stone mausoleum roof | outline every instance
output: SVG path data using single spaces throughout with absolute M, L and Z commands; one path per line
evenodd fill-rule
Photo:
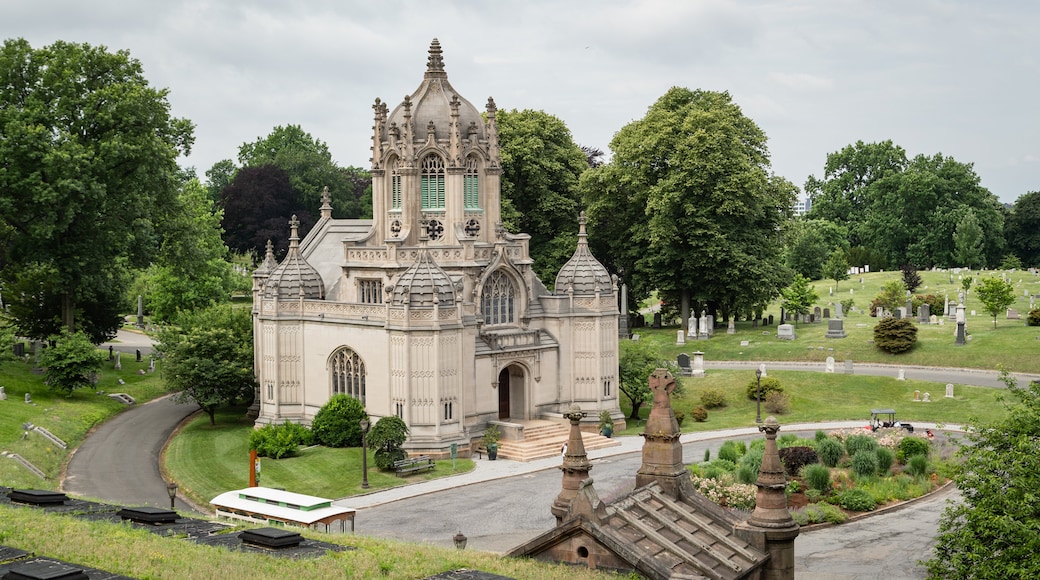
M 583 211 L 579 218 L 579 226 L 578 243 L 575 252 L 566 264 L 562 267 L 557 276 L 555 286 L 555 294 L 560 295 L 572 290 L 574 294 L 594 294 L 598 292 L 609 292 L 612 288 L 611 278 L 605 267 L 594 257 L 588 247 L 586 229 L 586 219 Z
M 398 306 L 407 305 L 411 307 L 432 307 L 435 303 L 441 306 L 449 306 L 454 305 L 455 299 L 454 285 L 448 275 L 434 262 L 427 248 L 423 248 L 418 258 L 398 279 L 394 285 L 392 303 Z
M 290 221 L 291 230 L 289 250 L 285 258 L 271 273 L 266 285 L 268 294 L 276 294 L 279 299 L 325 299 L 325 290 L 323 280 L 317 271 L 304 259 L 299 250 L 299 238 L 298 234 L 299 220 L 295 214 Z

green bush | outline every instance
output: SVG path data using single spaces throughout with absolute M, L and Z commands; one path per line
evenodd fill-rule
M 911 319 L 882 318 L 876 325 L 873 332 L 875 346 L 881 350 L 893 354 L 899 354 L 909 351 L 915 346 L 917 339 L 917 328 Z
M 790 480 L 785 488 L 785 492 L 788 496 L 792 494 L 797 493 L 801 490 L 801 484 L 796 480 Z
M 886 474 L 889 470 L 894 462 L 895 458 L 894 453 L 889 449 L 885 447 L 879 447 L 876 451 L 876 455 L 878 463 L 878 473 L 882 475 Z
M 761 379 L 761 400 L 765 401 L 770 393 L 775 392 L 784 393 L 784 388 L 778 379 L 772 376 L 768 376 Z M 751 380 L 746 387 L 746 394 L 748 399 L 752 401 L 756 401 L 759 393 L 758 378 Z
M 827 439 L 828 437 L 827 433 L 823 430 L 817 430 L 814 434 L 814 440 L 818 442 Z
M 836 500 L 838 505 L 850 511 L 864 512 L 873 511 L 877 506 L 876 501 L 870 493 L 862 489 L 854 488 L 842 492 L 838 494 Z
M 733 441 L 726 441 L 721 446 L 718 452 L 718 458 L 725 459 L 735 463 L 739 461 L 740 458 L 743 454 Z
M 926 456 L 922 455 L 913 455 L 909 460 L 907 464 L 906 470 L 911 476 L 918 477 L 925 475 L 928 470 L 928 461 Z
M 726 407 L 727 403 L 725 392 L 720 389 L 714 388 L 710 388 L 703 392 L 700 397 L 700 402 L 704 408 L 711 409 Z
M 757 480 L 758 472 L 747 465 L 738 465 L 736 473 L 738 482 L 745 484 L 754 484 Z
M 362 439 L 361 435 L 360 420 L 369 418 L 361 401 L 345 394 L 337 394 L 330 398 L 328 402 L 318 411 L 312 423 L 312 431 L 317 442 L 325 446 L 337 448 L 346 447 L 359 447 Z
M 799 525 L 814 524 L 826 522 L 838 524 L 843 523 L 848 517 L 837 507 L 827 503 L 813 503 L 800 510 L 796 510 L 791 513 L 792 516 Z
M 727 459 L 721 458 L 721 456 L 710 462 L 710 466 L 714 467 L 726 472 L 732 472 L 736 470 L 736 462 Z
M 703 422 L 707 420 L 708 414 L 705 408 L 698 406 L 691 409 L 691 417 L 697 422 Z
M 802 475 L 810 489 L 815 489 L 825 494 L 829 491 L 831 482 L 830 475 L 830 469 L 824 465 L 816 463 L 805 466 L 802 471 Z
M 407 458 L 407 453 L 400 447 L 407 439 L 409 429 L 403 420 L 395 415 L 380 418 L 376 424 L 372 427 L 367 437 L 369 446 L 375 450 L 375 461 L 378 468 L 385 471 L 393 469 L 393 462 Z
M 874 453 L 878 447 L 877 441 L 872 437 L 868 435 L 852 435 L 846 438 L 845 445 L 846 452 L 850 457 L 854 456 L 857 452 L 865 450 Z
M 678 425 L 681 428 L 686 416 L 684 412 L 676 410 L 678 411 L 674 411 L 675 418 Z
M 786 433 L 788 434 L 780 435 L 777 439 L 777 444 L 778 448 L 788 447 L 789 446 L 796 445 L 800 439 L 797 435 L 790 433 Z
M 930 444 L 928 440 L 921 437 L 911 436 L 907 436 L 900 441 L 898 449 L 898 454 L 900 462 L 906 464 L 912 456 L 922 455 L 927 456 L 930 448 Z
M 1027 316 L 1027 326 L 1040 326 L 1040 309 L 1034 309 L 1029 312 Z
M 790 410 L 791 404 L 788 395 L 784 393 L 772 392 L 767 395 L 764 404 L 768 412 L 777 415 L 785 414 Z
M 876 475 L 878 471 L 878 459 L 876 451 L 862 450 L 851 456 L 851 467 L 855 474 L 862 477 L 868 477 Z
M 817 442 L 816 449 L 818 456 L 824 465 L 831 467 L 836 467 L 845 454 L 845 449 L 842 443 L 834 438 L 828 437 Z
M 394 462 L 408 458 L 407 454 L 403 449 L 399 448 L 388 449 L 384 448 L 380 448 L 375 451 L 374 456 L 375 463 L 378 469 L 385 471 L 390 471 L 394 469 Z
M 248 440 L 249 449 L 257 451 L 258 456 L 279 459 L 294 456 L 300 445 L 309 445 L 313 443 L 313 434 L 303 425 L 296 423 L 292 423 L 287 420 L 283 425 L 270 424 L 250 432 Z
M 746 467 L 752 470 L 755 474 L 756 479 L 759 471 L 760 471 L 762 459 L 764 454 L 762 449 L 751 448 L 741 456 L 739 463 L 740 467 Z
M 822 495 L 822 494 L 819 490 L 810 488 L 805 490 L 804 494 L 807 500 L 811 503 L 815 503 L 819 501 Z

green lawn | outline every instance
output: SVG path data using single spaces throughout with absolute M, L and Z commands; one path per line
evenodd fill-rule
M 207 417 L 201 414 L 190 421 L 168 447 L 165 456 L 165 470 L 180 483 L 182 489 L 193 501 L 205 507 L 214 496 L 226 491 L 248 487 L 249 465 L 248 433 L 253 429 L 252 423 L 244 418 L 243 409 L 233 409 L 218 413 L 216 425 L 211 426 Z M 303 449 L 298 456 L 277 460 L 262 457 L 260 485 L 328 498 L 339 498 L 363 493 L 361 449 L 355 448 L 335 449 L 315 446 Z M 471 459 L 457 459 L 453 472 L 451 460 L 439 461 L 433 471 L 401 478 L 392 473 L 382 472 L 375 467 L 373 455 L 370 449 L 368 460 L 370 491 L 471 471 L 475 465 Z

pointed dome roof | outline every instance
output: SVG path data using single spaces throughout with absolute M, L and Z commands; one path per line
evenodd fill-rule
M 388 125 L 393 122 L 402 129 L 405 125 L 405 109 L 410 108 L 415 141 L 425 141 L 431 122 L 433 126 L 436 139 L 448 139 L 451 114 L 453 101 L 457 101 L 459 116 L 459 130 L 464 137 L 474 126 L 479 139 L 486 138 L 485 124 L 480 111 L 471 103 L 460 95 L 449 83 L 445 70 L 439 41 L 435 38 L 430 45 L 427 70 L 422 82 L 416 91 L 395 108 L 387 120 Z
M 277 297 L 281 299 L 325 299 L 325 290 L 322 278 L 318 273 L 302 256 L 299 251 L 299 239 L 298 232 L 299 220 L 295 214 L 290 221 L 291 232 L 289 249 L 285 258 L 271 273 L 267 283 L 268 292 L 277 293 Z
M 412 307 L 431 307 L 436 303 L 443 306 L 453 305 L 455 301 L 455 292 L 454 285 L 446 273 L 433 260 L 428 249 L 422 247 L 418 260 L 403 273 L 396 282 L 394 286 L 392 302 L 395 306 L 408 305 Z
M 571 288 L 575 294 L 591 294 L 611 289 L 612 285 L 611 278 L 605 267 L 593 256 L 588 247 L 586 229 L 586 218 L 583 211 L 579 217 L 579 230 L 577 247 L 575 252 L 567 263 L 562 267 L 557 276 L 555 286 L 555 295 L 565 294 Z
M 268 239 L 266 247 L 266 253 L 263 261 L 254 272 L 254 276 L 269 276 L 278 265 L 278 263 L 274 256 L 273 245 L 272 241 Z

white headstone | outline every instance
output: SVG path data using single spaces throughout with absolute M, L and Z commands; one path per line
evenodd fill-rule
M 5 390 L 5 387 L 1 386 L 0 387 L 0 400 L 6 400 L 7 398 Z
M 898 371 L 897 380 L 904 381 L 905 379 L 905 370 L 903 369 L 899 369 Z
M 25 393 L 24 398 L 24 402 L 28 404 L 30 404 L 32 403 L 30 393 Z
M 121 370 L 121 353 L 117 351 L 115 364 L 114 366 L 115 370 Z
M 825 362 L 825 372 L 830 373 L 835 373 L 835 361 L 833 357 L 829 356 Z
M 946 384 L 945 398 L 954 398 L 954 385 L 952 384 Z
M 694 352 L 693 365 L 692 376 L 697 377 L 701 377 L 705 376 L 704 363 L 704 353 L 700 351 Z
M 923 395 L 922 401 L 928 403 L 926 402 L 930 402 L 930 393 L 926 392 Z
M 766 367 L 767 366 L 763 363 L 759 365 L 759 370 L 762 378 L 768 377 L 767 376 Z
M 676 345 L 684 345 L 685 343 L 685 337 L 684 333 L 681 329 L 677 331 L 677 340 Z
M 740 342 L 740 346 L 745 347 L 749 346 L 750 342 L 751 341 L 745 340 L 744 340 Z
M 727 333 L 728 334 L 734 334 L 736 333 L 735 326 L 735 317 L 731 316 L 728 322 Z
M 794 326 L 790 324 L 780 324 L 777 328 L 777 338 L 784 340 L 794 340 L 796 337 L 794 331 Z
M 834 318 L 840 319 L 843 318 L 843 307 L 841 303 L 840 302 L 835 304 L 835 309 Z

